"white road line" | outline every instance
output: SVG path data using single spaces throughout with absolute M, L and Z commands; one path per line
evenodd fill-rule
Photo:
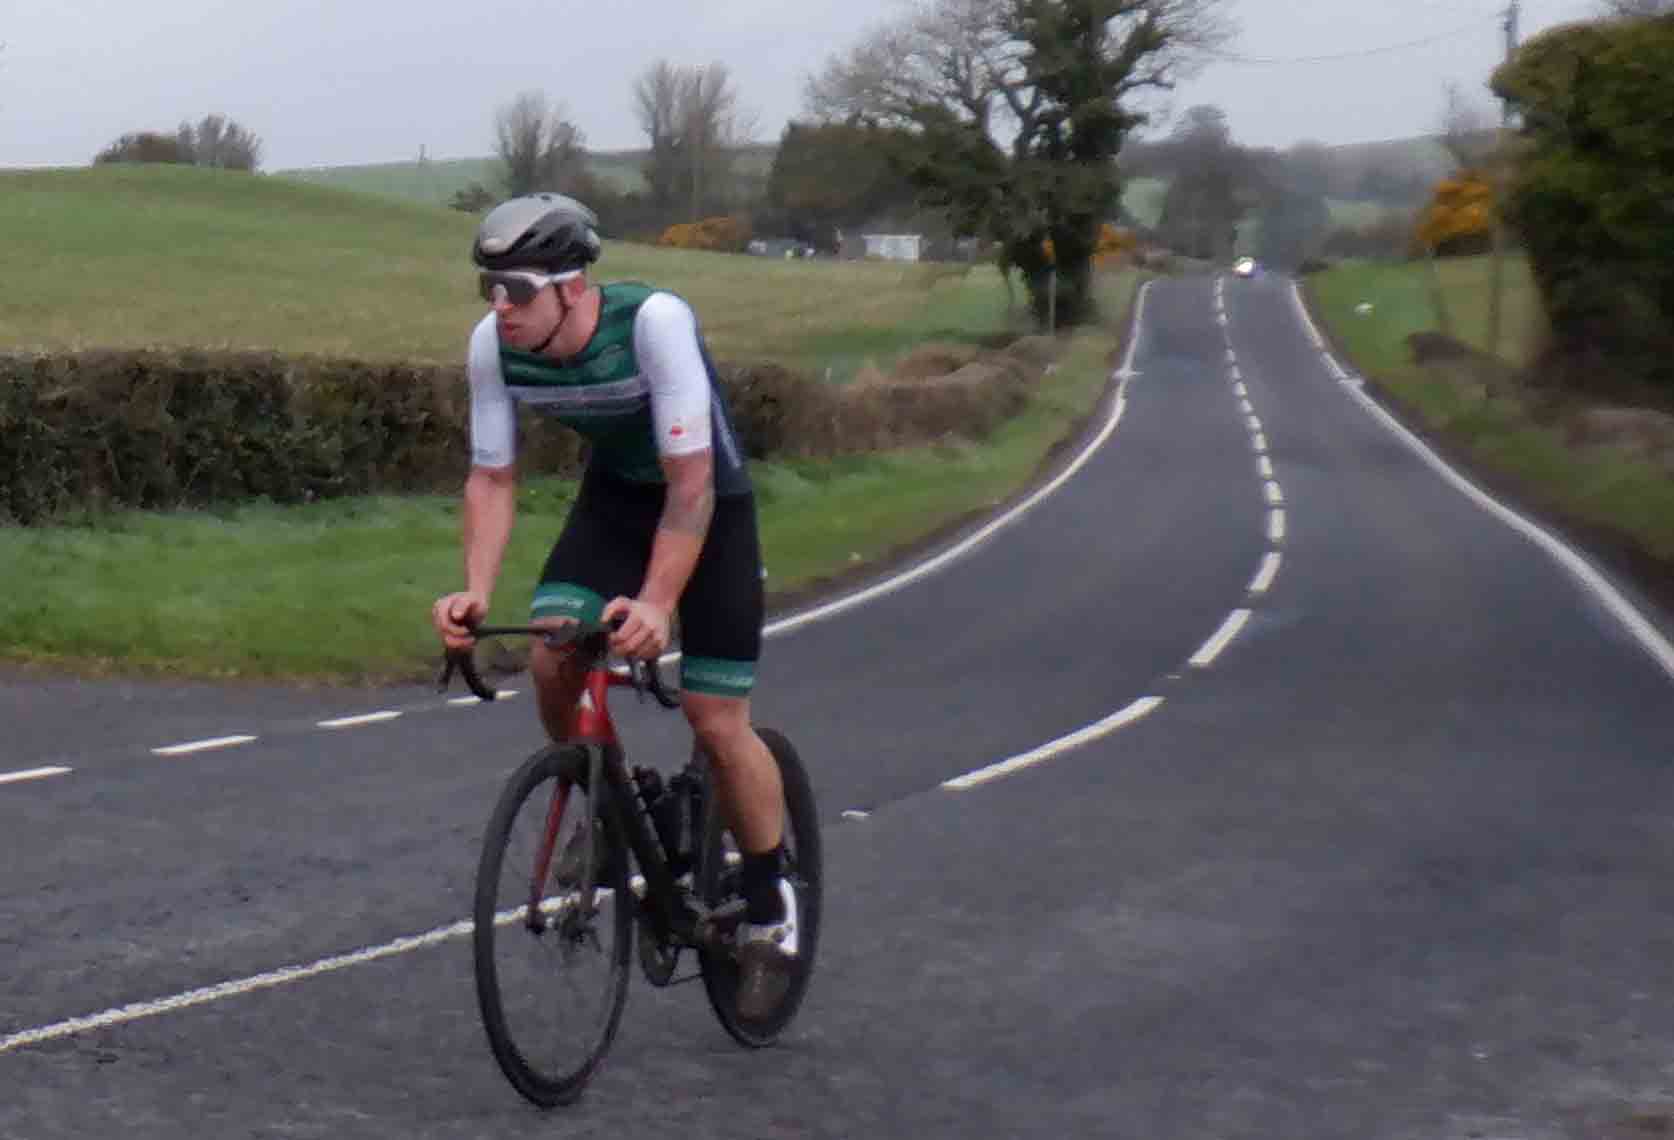
M 1674 646 L 1653 624 L 1580 554 L 1539 526 L 1495 500 L 1439 457 L 1434 451 L 1357 386 L 1350 384 L 1343 389 L 1444 479 L 1482 509 L 1540 547 L 1599 601 L 1665 672 L 1674 680 Z M 1292 285 L 1293 302 L 1307 327 L 1319 336 L 1297 287 Z M 1321 342 L 1321 353 L 1337 372 L 1342 372 Z
M 1247 416 L 1247 424 L 1250 431 L 1257 434 L 1262 433 L 1263 427 L 1260 418 L 1254 415 Z
M 351 727 L 390 721 L 403 716 L 402 712 L 393 710 L 384 710 L 376 712 L 322 721 L 318 722 L 318 727 L 331 729 Z
M 448 699 L 447 704 L 456 706 L 478 705 L 484 703 L 477 697 L 472 695 Z M 497 699 L 502 700 L 517 696 L 520 691 L 513 689 L 505 689 L 497 691 Z
M 0 785 L 41 779 L 70 773 L 73 769 L 61 766 L 48 766 L 31 769 L 0 773 Z
M 1248 394 L 1247 387 L 1241 381 L 1234 384 L 1234 394 L 1241 398 L 1247 398 Z
M 1254 412 L 1254 405 L 1246 398 L 1240 399 L 1240 408 L 1242 412 L 1248 416 L 1253 416 Z
M 1248 587 L 1248 593 L 1255 595 L 1264 594 L 1270 589 L 1282 565 L 1282 555 L 1277 552 L 1268 552 L 1264 557 L 1260 568 Z
M 946 790 L 963 791 L 1036 765 L 1092 741 L 1103 737 L 1144 717 L 1163 703 L 1163 698 L 1148 696 L 1138 700 L 1116 713 L 1070 734 L 1050 742 L 1035 749 L 946 781 L 940 786 Z
M 1229 375 L 1232 380 L 1241 385 L 1243 377 L 1239 365 L 1235 364 L 1231 366 Z
M 1226 351 L 1226 360 L 1229 365 L 1235 366 L 1237 363 L 1237 357 L 1235 351 L 1229 347 Z
M 843 819 L 854 821 L 861 821 L 869 818 L 870 813 L 862 810 L 849 809 L 843 811 L 841 815 Z
M 1274 469 L 1270 459 L 1264 455 L 1258 457 L 1258 472 L 1265 479 L 1273 479 L 1275 475 Z
M 1264 433 L 1260 432 L 1256 432 L 1253 436 L 1252 442 L 1255 451 L 1259 454 L 1264 454 L 1269 450 L 1267 439 Z
M 1091 458 L 1115 430 L 1125 412 L 1127 387 L 1134 375 L 1132 366 L 1139 343 L 1145 302 L 1150 286 L 1148 282 L 1142 289 L 1137 302 L 1127 354 L 1122 367 L 1115 375 L 1122 377 L 1111 414 L 1102 428 L 1070 465 L 1056 477 L 1009 511 L 995 519 L 952 547 L 896 576 L 850 595 L 768 624 L 763 631 L 765 635 L 779 635 L 836 615 L 903 588 L 935 572 L 964 555 L 998 531 L 1018 519 L 1072 478 Z
M 1264 483 L 1264 492 L 1267 503 L 1271 506 L 1282 506 L 1285 500 L 1280 485 L 1271 479 Z
M 232 735 L 152 749 L 153 754 L 161 756 L 178 756 L 250 743 L 258 739 L 256 735 Z
M 1219 630 L 1190 658 L 1188 663 L 1193 667 L 1204 668 L 1210 665 L 1238 634 L 1251 617 L 1251 611 L 1247 609 L 1240 609 L 1232 612 L 1223 623 Z
M 1286 511 L 1280 507 L 1269 511 L 1268 522 L 1268 535 L 1269 541 L 1275 544 L 1282 543 L 1286 536 L 1287 528 Z

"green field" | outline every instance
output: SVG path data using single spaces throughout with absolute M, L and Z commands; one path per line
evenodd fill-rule
M 456 193 L 477 183 L 498 194 L 501 175 L 499 161 L 491 157 L 415 160 L 404 162 L 279 170 L 271 173 L 273 177 L 432 205 L 446 205 Z M 643 150 L 588 152 L 587 171 L 617 193 L 642 192 L 647 188 L 643 170 L 649 152 Z M 774 145 L 749 145 L 735 151 L 732 168 L 741 185 L 760 187 L 768 176 L 776 149 Z
M 1540 505 L 1577 522 L 1614 531 L 1654 555 L 1674 565 L 1674 480 L 1650 463 L 1609 451 L 1578 451 L 1568 445 L 1562 427 L 1534 419 L 1519 399 L 1489 399 L 1479 390 L 1464 388 L 1414 362 L 1406 339 L 1414 332 L 1440 330 L 1423 262 L 1343 264 L 1309 280 L 1314 310 L 1356 367 L 1420 419 L 1422 427 L 1439 433 L 1483 471 L 1511 479 Z M 1489 257 L 1444 260 L 1439 267 L 1444 301 L 1452 314 L 1456 334 L 1481 349 L 1487 342 Z M 1537 359 L 1544 336 L 1544 317 L 1525 261 L 1508 259 L 1504 339 L 1499 354 L 1514 365 L 1527 366 Z
M 168 166 L 0 174 L 0 273 L 32 284 L 0 312 L 0 349 L 36 349 L 173 344 L 261 346 L 287 351 L 460 360 L 467 332 L 480 313 L 466 259 L 472 220 L 451 211 L 274 179 Z M 55 528 L 0 528 L 0 579 L 15 586 L 0 597 L 1 659 L 86 669 L 152 670 L 199 675 L 359 678 L 415 677 L 435 653 L 425 619 L 430 599 L 458 585 L 458 516 L 453 495 L 346 499 L 288 508 L 258 503 L 196 512 L 118 512 Z M 755 465 L 770 591 L 785 591 L 843 572 L 1013 493 L 1093 406 L 1106 383 L 1115 334 L 1107 325 L 1062 341 L 1058 366 L 1025 412 L 980 446 L 962 443 L 824 461 Z M 846 375 L 867 359 L 882 364 L 924 339 L 979 341 L 1025 326 L 990 268 L 933 283 L 922 267 L 780 261 L 610 245 L 606 255 L 611 275 L 640 276 L 680 290 L 696 303 L 719 358 L 773 358 L 797 367 Z M 575 490 L 563 480 L 530 477 L 520 492 L 520 522 L 495 608 L 495 620 L 520 618 L 530 582 Z M 1098 281 L 1105 312 L 1120 316 L 1132 297 L 1134 277 L 1114 274 Z
M 109 166 L 78 170 L 0 173 L 0 276 L 30 287 L 12 290 L 0 315 L 0 346 L 31 349 L 192 344 L 438 361 L 461 361 L 468 332 L 482 313 L 468 254 L 476 219 L 454 211 L 269 178 L 182 167 Z M 680 293 L 698 309 L 717 357 L 767 359 L 817 374 L 845 378 L 869 358 L 882 365 L 923 339 L 975 340 L 1024 326 L 993 269 L 986 266 L 935 281 L 924 266 L 858 262 L 782 261 L 608 242 L 598 273 L 600 279 L 645 279 Z

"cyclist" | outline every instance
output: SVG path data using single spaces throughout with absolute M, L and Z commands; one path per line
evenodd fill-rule
M 672 613 L 681 618 L 683 713 L 711 759 L 716 786 L 741 849 L 746 915 L 739 927 L 741 1016 L 763 1018 L 775 1008 L 797 950 L 795 893 L 783 872 L 781 783 L 776 764 L 750 723 L 750 699 L 761 642 L 763 590 L 755 507 L 746 465 L 692 309 L 675 294 L 632 283 L 592 284 L 587 269 L 602 252 L 594 212 L 568 196 L 542 193 L 505 200 L 483 218 L 472 248 L 481 294 L 492 309 L 473 330 L 468 349 L 472 460 L 463 495 L 464 589 L 436 600 L 432 622 L 449 648 L 469 647 L 469 627 L 485 618 L 516 513 L 516 405 L 525 404 L 581 432 L 591 449 L 577 499 L 545 565 L 532 602 L 532 624 L 625 620 L 610 639 L 614 652 L 652 660 L 669 648 Z M 530 663 L 543 727 L 555 742 L 569 737 L 583 679 L 566 652 L 536 643 Z

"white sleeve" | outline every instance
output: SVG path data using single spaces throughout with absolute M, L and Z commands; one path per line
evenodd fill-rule
M 499 468 L 511 466 L 515 462 L 516 442 L 516 406 L 505 384 L 500 364 L 498 336 L 492 312 L 477 325 L 470 339 L 467 363 L 467 373 L 471 395 L 471 441 L 473 466 Z
M 685 302 L 671 293 L 659 292 L 651 294 L 640 306 L 634 324 L 634 346 L 641 373 L 649 384 L 652 416 L 659 454 L 669 456 L 693 454 L 711 448 L 711 412 L 712 394 L 708 369 L 701 351 L 695 315 Z

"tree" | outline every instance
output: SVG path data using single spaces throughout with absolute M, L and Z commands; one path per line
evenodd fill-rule
M 253 172 L 259 167 L 262 144 L 259 137 L 236 122 L 218 114 L 205 115 L 196 125 L 184 121 L 177 130 L 176 137 L 182 150 L 195 165 Z
M 634 111 L 650 143 L 644 174 L 654 203 L 672 215 L 681 205 L 694 222 L 708 213 L 721 213 L 731 206 L 732 150 L 750 136 L 750 118 L 741 111 L 729 70 L 719 62 L 701 67 L 681 67 L 660 59 L 649 66 L 633 83 Z
M 911 144 L 912 136 L 900 130 L 838 123 L 810 124 L 792 122 L 784 130 L 768 180 L 765 215 L 788 235 L 827 248 L 833 247 L 837 230 L 856 226 L 883 212 L 911 210 L 915 203 L 915 192 L 889 156 L 897 148 Z
M 1232 254 L 1238 227 L 1253 201 L 1251 169 L 1244 152 L 1233 143 L 1225 112 L 1216 106 L 1196 106 L 1190 109 L 1172 138 L 1176 173 L 1168 188 L 1157 229 L 1159 238 L 1172 248 L 1191 257 L 1215 260 L 1225 259 Z
M 1601 11 L 1606 18 L 1636 19 L 1645 18 L 1674 13 L 1674 0 L 1602 0 Z
M 585 164 L 584 135 L 566 119 L 563 104 L 549 105 L 546 95 L 537 91 L 526 91 L 498 110 L 495 117 L 496 153 L 502 165 L 501 178 L 507 195 L 516 196 L 542 191 L 557 191 L 584 196 Z
M 193 158 L 176 137 L 155 132 L 133 132 L 122 135 L 97 154 L 93 160 L 94 164 L 129 163 L 191 164 Z
M 808 85 L 807 106 L 821 120 L 894 126 L 914 132 L 917 144 L 898 158 L 926 204 L 946 210 L 960 232 L 987 236 L 1002 244 L 1005 263 L 1023 270 L 1037 314 L 1045 318 L 1052 271 L 1056 269 L 1058 314 L 1068 324 L 1091 316 L 1090 270 L 1101 222 L 1118 215 L 1120 185 L 1115 160 L 1130 132 L 1147 118 L 1133 103 L 1147 91 L 1168 89 L 1198 50 L 1225 34 L 1217 15 L 1225 0 L 929 0 L 920 14 L 874 32 L 849 52 L 832 60 Z

